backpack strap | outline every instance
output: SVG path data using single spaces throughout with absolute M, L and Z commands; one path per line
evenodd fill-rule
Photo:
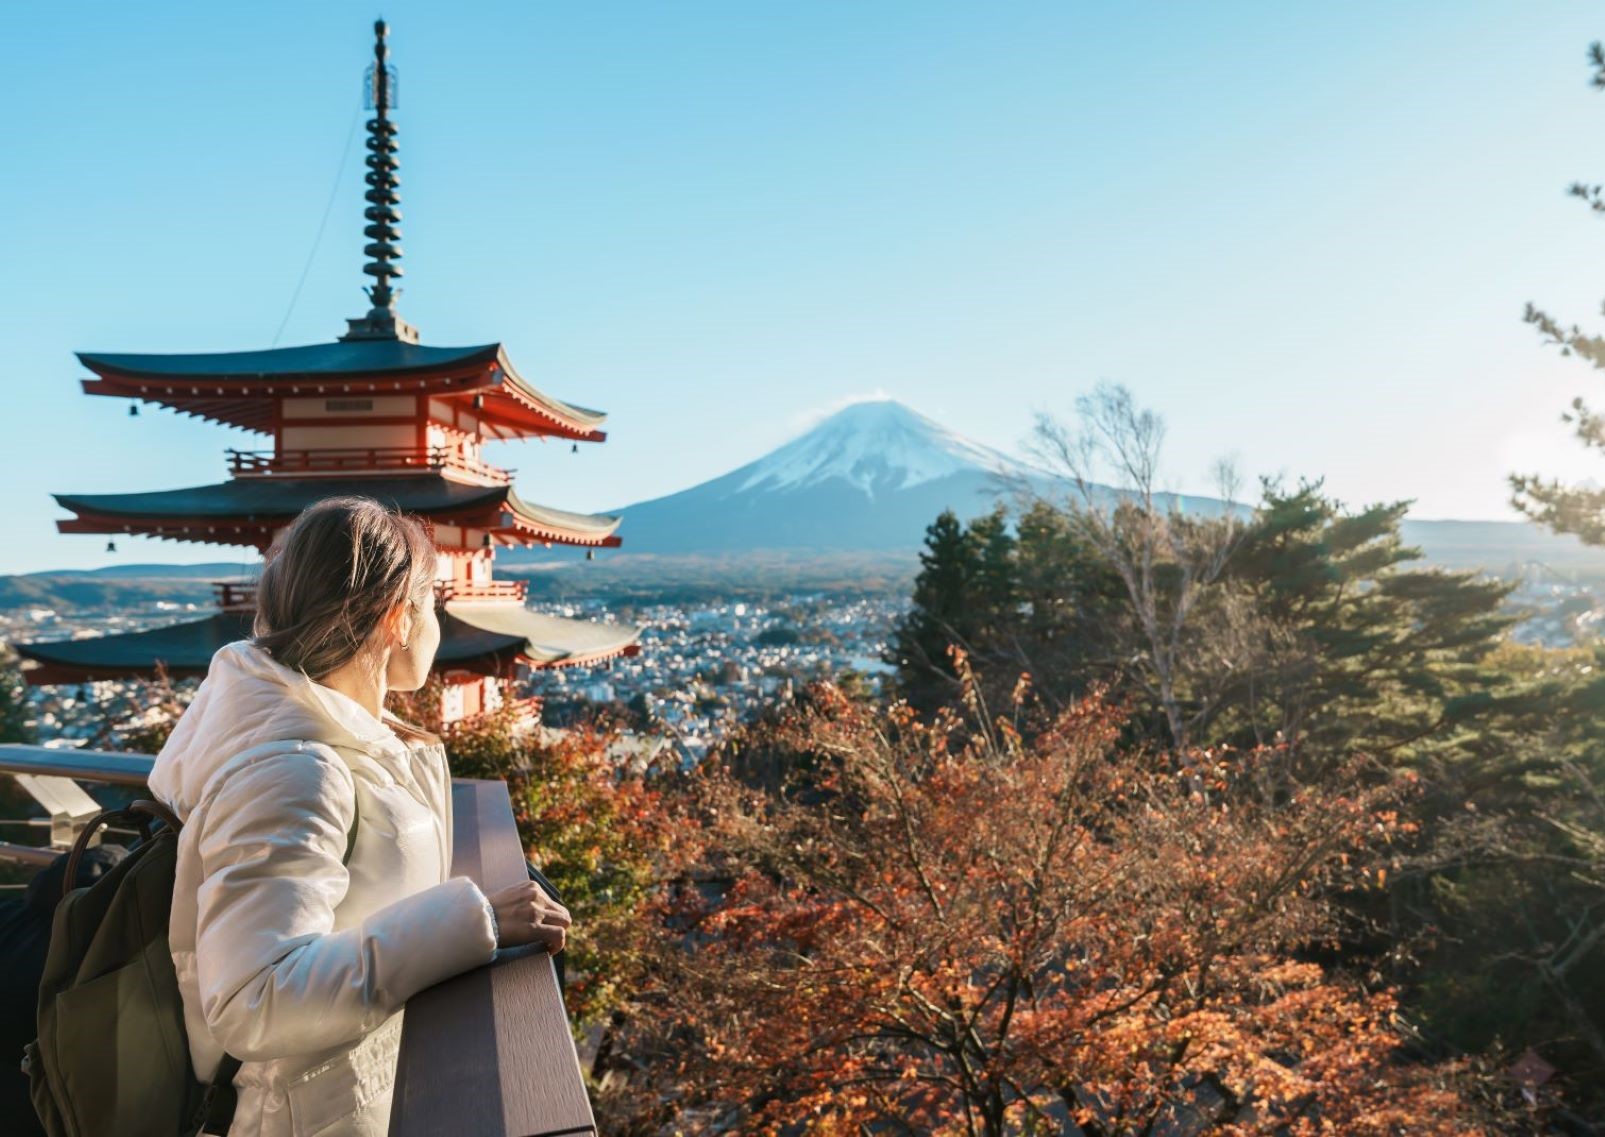
M 201 1124 L 196 1133 L 205 1134 L 226 1135 L 232 1123 L 237 1105 L 237 1092 L 232 1081 L 242 1065 L 241 1060 L 225 1053 L 212 1080 L 205 1090 L 200 1107 Z
M 342 865 L 348 865 L 355 846 L 360 814 L 360 808 L 354 808 L 352 825 L 348 833 L 348 838 L 344 855 L 342 859 Z

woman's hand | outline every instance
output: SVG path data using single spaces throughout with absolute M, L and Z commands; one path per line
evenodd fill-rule
M 526 880 L 497 891 L 488 897 L 495 912 L 500 937 L 497 947 L 506 947 L 539 942 L 554 954 L 563 950 L 566 943 L 566 930 L 571 924 L 571 916 L 566 907 L 554 900 L 533 880 Z

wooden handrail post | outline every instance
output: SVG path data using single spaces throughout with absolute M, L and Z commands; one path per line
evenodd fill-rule
M 391 1118 L 390 1137 L 433 1137 L 444 1132 L 488 1137 L 552 1137 L 596 1133 L 595 1122 L 550 955 L 527 947 L 500 951 L 495 962 L 416 994 L 406 1007 Z M 504 782 L 458 780 L 453 787 L 455 845 L 451 872 L 473 878 L 486 893 L 529 879 L 524 854 Z

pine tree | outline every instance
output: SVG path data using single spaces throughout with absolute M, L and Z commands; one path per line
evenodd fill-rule
M 915 581 L 911 609 L 896 626 L 886 660 L 897 668 L 897 685 L 901 694 L 916 706 L 926 710 L 938 705 L 957 690 L 957 679 L 948 655 L 950 644 L 970 650 L 978 627 L 976 590 L 982 567 L 976 544 L 951 508 L 942 512 L 926 530 L 925 547 L 920 555 L 921 569 Z
M 1322 760 L 1333 760 L 1355 749 L 1389 754 L 1395 763 L 1423 760 L 1446 742 L 1453 745 L 1497 681 L 1483 664 L 1514 620 L 1503 608 L 1512 586 L 1474 574 L 1416 567 L 1422 552 L 1403 543 L 1399 530 L 1408 502 L 1380 503 L 1350 514 L 1322 493 L 1319 481 L 1302 483 L 1289 493 L 1267 484 L 1260 509 L 1229 566 L 1224 586 L 1243 589 L 1255 616 L 1256 648 L 1233 696 L 1217 714 L 1213 738 L 1248 745 L 1280 740 L 1298 744 Z
M 1512 490 L 1511 504 L 1530 518 L 1559 533 L 1575 533 L 1585 544 L 1605 544 L 1605 490 L 1591 485 L 1569 485 L 1536 473 L 1510 475 L 1508 480 Z M 1546 343 L 1558 346 L 1563 356 L 1576 356 L 1591 364 L 1595 370 L 1605 369 L 1605 336 L 1584 334 L 1577 324 L 1568 325 L 1528 302 L 1523 318 L 1542 334 Z M 1594 411 L 1580 395 L 1572 401 L 1570 410 L 1561 416 L 1584 446 L 1605 451 L 1605 417 Z M 1605 214 L 1605 185 L 1574 182 L 1567 191 L 1584 202 L 1595 214 Z M 1594 69 L 1592 87 L 1605 91 L 1605 48 L 1598 41 L 1589 47 L 1589 60 Z
M 1014 638 L 1037 690 L 1056 707 L 1084 693 L 1094 681 L 1116 681 L 1122 668 L 1117 645 L 1129 623 L 1127 599 L 1120 578 L 1079 531 L 1066 512 L 1044 501 L 1035 501 L 1020 515 L 1017 526 L 1014 574 L 1017 602 Z M 1012 675 L 995 678 L 1012 682 Z
M 989 513 L 968 522 L 965 536 L 972 550 L 975 576 L 972 602 L 977 610 L 983 633 L 1012 618 L 1016 610 L 1015 555 L 1016 539 L 1010 532 L 1005 508 L 1000 504 Z
M 33 743 L 36 739 L 26 693 L 26 686 L 13 654 L 7 649 L 0 649 L 0 743 Z

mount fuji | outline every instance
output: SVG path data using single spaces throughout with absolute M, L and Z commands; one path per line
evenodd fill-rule
M 886 400 L 852 403 L 761 458 L 689 489 L 607 512 L 622 513 L 623 554 L 684 554 L 715 557 L 768 550 L 794 559 L 842 553 L 892 554 L 912 561 L 929 524 L 947 507 L 965 521 L 987 511 L 1008 493 L 1003 477 L 1025 476 L 1040 490 L 1068 491 L 1052 474 L 964 437 L 899 402 Z M 1409 520 L 1402 525 L 1405 542 L 1422 548 L 1431 564 L 1504 572 L 1535 563 L 1566 571 L 1605 572 L 1605 552 L 1524 522 Z M 511 566 L 571 559 L 575 550 L 505 550 L 498 559 Z M 1208 497 L 1166 494 L 1161 501 L 1189 513 L 1218 514 L 1224 503 Z M 1099 486 L 1094 495 L 1113 497 L 1116 492 Z
M 625 519 L 620 531 L 626 553 L 718 553 L 759 549 L 825 551 L 912 550 L 920 545 L 926 528 L 944 508 L 953 508 L 963 519 L 984 513 L 1005 490 L 997 474 L 1048 477 L 1019 461 L 959 435 L 897 401 L 852 403 L 761 458 L 689 489 L 619 509 Z

